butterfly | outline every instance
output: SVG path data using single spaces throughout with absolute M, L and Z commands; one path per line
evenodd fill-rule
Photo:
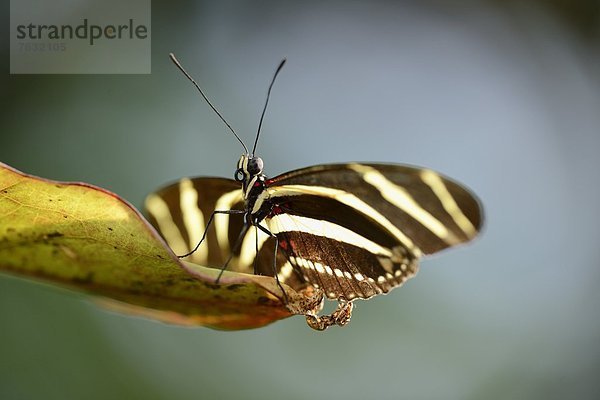
M 329 316 L 306 316 L 310 327 L 321 330 L 333 325 L 346 325 L 350 319 L 354 299 L 365 299 L 388 292 L 416 274 L 420 258 L 472 240 L 479 234 L 483 221 L 483 213 L 480 201 L 469 189 L 433 170 L 398 164 L 372 163 L 351 163 L 318 165 L 289 172 L 270 178 L 264 174 L 264 162 L 255 153 L 264 116 L 275 79 L 285 63 L 285 59 L 279 64 L 269 86 L 252 153 L 208 99 L 195 81 L 183 68 L 171 53 L 171 59 L 195 86 L 207 102 L 243 146 L 244 152 L 238 160 L 233 179 L 207 177 L 185 178 L 150 195 L 145 203 L 151 220 L 165 238 L 175 253 L 189 261 L 205 265 L 221 266 L 221 272 L 228 268 L 236 271 L 271 276 L 276 279 L 285 296 L 284 284 L 296 289 L 308 286 L 320 291 L 329 299 L 338 301 L 338 308 Z

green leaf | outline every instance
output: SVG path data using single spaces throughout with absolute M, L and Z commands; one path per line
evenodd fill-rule
M 120 311 L 142 315 L 170 323 L 197 325 L 229 330 L 255 328 L 295 314 L 311 314 L 321 306 L 321 296 L 315 292 L 300 293 L 286 286 L 287 304 L 282 301 L 282 294 L 273 278 L 226 272 L 217 285 L 215 281 L 218 271 L 211 268 L 180 262 L 156 232 L 133 206 L 109 191 L 83 183 L 68 183 L 51 181 L 27 175 L 0 163 L 0 271 L 24 277 L 37 279 L 100 296 L 100 303 Z

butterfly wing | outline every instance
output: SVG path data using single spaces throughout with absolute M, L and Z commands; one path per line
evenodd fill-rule
M 258 197 L 256 207 L 264 206 L 271 211 L 262 223 L 278 237 L 281 250 L 276 257 L 276 270 L 280 281 L 299 289 L 307 282 L 323 290 L 329 298 L 340 299 L 368 298 L 398 286 L 417 272 L 419 256 L 429 254 L 472 240 L 480 230 L 483 216 L 479 201 L 470 191 L 459 184 L 430 170 L 391 164 L 340 164 L 316 166 L 290 172 L 268 180 L 266 190 Z M 179 181 L 148 197 L 146 204 L 152 222 L 177 254 L 185 254 L 195 247 L 202 235 L 207 222 L 214 210 L 244 209 L 244 203 L 239 184 L 232 180 L 216 178 L 192 178 Z M 234 257 L 228 269 L 252 274 L 256 262 L 256 273 L 273 276 L 274 240 L 251 226 L 236 248 L 235 244 L 243 226 L 242 215 L 216 215 L 203 244 L 189 257 L 189 261 L 218 268 L 222 266 L 232 250 Z
M 190 179 L 186 178 L 161 189 L 147 197 L 145 204 L 149 220 L 157 229 L 174 252 L 179 255 L 189 253 L 201 239 L 209 219 L 215 210 L 244 210 L 244 202 L 239 183 L 228 179 L 199 177 Z M 221 268 L 233 250 L 233 257 L 227 270 L 253 274 L 256 256 L 256 274 L 273 276 L 274 240 L 258 230 L 251 226 L 240 240 L 239 246 L 235 246 L 243 227 L 243 215 L 231 215 L 217 214 L 208 230 L 204 241 L 197 251 L 185 258 L 186 260 L 201 265 L 217 268 Z M 305 286 L 304 281 L 292 268 L 283 252 L 278 253 L 276 263 L 276 268 L 281 281 L 296 289 Z M 256 250 L 257 244 L 259 249 L 258 256 Z
M 291 263 L 303 275 L 303 279 L 322 289 L 329 298 L 367 298 L 382 292 L 387 292 L 415 274 L 419 257 L 469 241 L 477 235 L 482 225 L 482 212 L 479 201 L 470 191 L 457 183 L 431 170 L 392 164 L 357 164 L 320 165 L 290 172 L 268 180 L 266 189 L 257 202 L 267 202 L 274 208 L 265 220 L 270 230 L 276 234 Z

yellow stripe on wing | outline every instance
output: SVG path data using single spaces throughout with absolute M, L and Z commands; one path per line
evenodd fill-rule
M 458 205 L 441 178 L 438 174 L 430 170 L 423 170 L 420 174 L 421 178 L 431 189 L 439 199 L 443 207 L 469 239 L 477 236 L 477 229 L 465 215 Z
M 185 242 L 178 227 L 174 222 L 168 207 L 167 203 L 154 193 L 146 197 L 145 206 L 148 211 L 156 221 L 160 232 L 169 246 L 175 254 L 184 254 L 188 252 L 188 247 Z
M 204 234 L 205 227 L 205 220 L 202 212 L 198 206 L 198 193 L 194 187 L 192 182 L 189 178 L 184 178 L 179 182 L 180 198 L 180 205 L 183 221 L 189 237 L 189 248 L 194 249 Z M 193 254 L 192 257 L 195 262 L 205 265 L 208 259 L 208 248 L 207 241 L 205 240 Z
M 379 191 L 381 195 L 384 199 L 409 215 L 421 224 L 427 229 L 443 241 L 449 245 L 455 245 L 461 241 L 451 232 L 447 229 L 445 225 L 417 203 L 406 189 L 392 182 L 388 179 L 380 172 L 374 168 L 366 165 L 356 164 L 349 164 L 348 167 L 361 175 L 365 182 L 369 184 Z

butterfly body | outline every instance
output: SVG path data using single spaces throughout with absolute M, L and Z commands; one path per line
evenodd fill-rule
M 261 158 L 243 154 L 238 161 L 237 168 L 234 174 L 235 180 L 241 183 L 242 191 L 245 202 L 245 212 L 244 217 L 248 224 L 253 225 L 258 225 L 271 211 L 269 205 L 265 203 L 266 209 L 261 202 L 257 208 L 256 203 L 259 197 L 266 188 L 266 176 L 263 172 L 263 162 Z

